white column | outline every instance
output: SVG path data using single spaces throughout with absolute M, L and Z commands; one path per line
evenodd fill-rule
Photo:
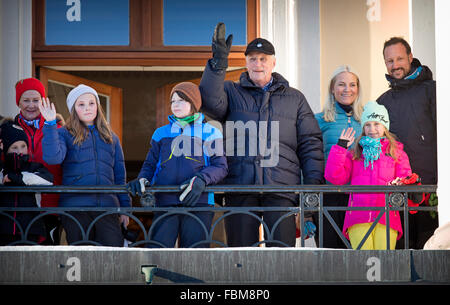
M 321 108 L 321 102 L 322 98 L 321 91 L 321 71 L 320 18 L 320 1 L 314 0 L 300 0 L 298 7 L 299 44 L 296 47 L 299 53 L 299 63 L 298 67 L 299 71 L 299 89 L 306 97 L 314 113 L 320 112 Z
M 435 2 L 432 0 L 410 0 L 409 6 L 410 8 L 410 42 L 413 55 L 420 60 L 422 64 L 428 66 L 434 74 L 436 71 L 435 32 Z
M 276 51 L 276 66 L 274 71 L 279 73 L 288 80 L 291 87 L 298 89 L 305 95 L 313 111 L 320 112 L 320 28 L 319 1 L 315 0 L 265 0 L 261 2 L 261 37 L 267 39 L 273 43 Z
M 32 28 L 32 0 L 19 0 L 15 1 L 5 0 L 0 0 L 0 95 L 0 114 L 4 116 L 13 116 L 18 113 L 18 108 L 15 103 L 15 83 L 20 79 L 32 76 L 31 50 Z
M 450 146 L 450 140 L 448 124 L 449 120 L 450 108 L 448 89 L 448 84 L 450 84 L 450 76 L 448 72 L 450 71 L 450 37 L 449 33 L 450 25 L 450 20 L 449 16 L 450 8 L 450 1 L 446 0 L 435 0 L 435 24 L 436 52 L 436 67 L 437 97 L 437 128 L 438 162 L 438 172 L 439 224 L 440 226 L 446 223 L 450 222 L 450 176 L 448 171 L 450 171 L 450 160 L 449 156 Z

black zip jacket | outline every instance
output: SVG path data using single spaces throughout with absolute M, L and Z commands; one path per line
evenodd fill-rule
M 299 91 L 290 87 L 288 81 L 277 73 L 272 73 L 273 81 L 266 92 L 251 81 L 247 72 L 241 74 L 239 82 L 224 81 L 225 71 L 214 71 L 208 62 L 203 73 L 200 85 L 200 89 L 202 96 L 202 110 L 213 119 L 217 120 L 224 124 L 225 144 L 229 173 L 223 184 L 289 185 L 308 184 L 323 184 L 324 162 L 322 134 L 314 115 L 304 95 Z M 278 195 L 297 201 L 296 195 L 279 193 Z M 242 132 L 239 136 L 238 129 Z
M 11 182 L 6 182 L 4 186 L 23 186 L 27 185 L 24 181 L 24 176 L 25 172 L 35 176 L 37 179 L 41 178 L 49 182 L 53 182 L 53 176 L 43 164 L 34 162 L 29 162 L 29 155 L 21 156 L 15 154 L 6 154 L 2 170 L 3 176 L 7 175 Z M 6 212 L 11 218 L 4 215 L 0 215 L 0 234 L 7 234 L 18 235 L 22 233 L 19 227 L 21 227 L 24 234 L 28 225 L 35 217 L 39 215 L 39 212 L 15 212 Z M 36 200 L 35 193 L 27 192 L 19 192 L 15 193 L 9 192 L 0 192 L 0 207 L 38 207 Z M 29 230 L 29 234 L 33 234 L 46 236 L 43 218 L 38 218 L 33 224 Z M 11 219 L 12 217 L 16 222 Z
M 390 131 L 396 135 L 400 142 L 404 144 L 404 149 L 410 160 L 412 171 L 418 174 L 422 180 L 422 184 L 437 184 L 437 143 L 436 120 L 436 83 L 433 79 L 431 70 L 427 66 L 423 66 L 418 59 L 414 58 L 411 65 L 411 72 L 415 71 L 418 67 L 422 67 L 420 74 L 414 79 L 395 79 L 386 74 L 386 77 L 390 84 L 390 89 L 381 95 L 377 100 L 378 103 L 383 105 L 387 108 L 390 118 Z

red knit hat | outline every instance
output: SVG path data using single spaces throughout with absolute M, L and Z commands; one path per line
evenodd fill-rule
M 16 90 L 16 103 L 18 107 L 19 103 L 19 102 L 22 95 L 25 91 L 30 90 L 35 90 L 39 92 L 42 98 L 46 97 L 45 96 L 45 89 L 43 85 L 38 79 L 34 78 L 26 78 L 28 79 L 23 79 L 17 82 L 15 86 Z

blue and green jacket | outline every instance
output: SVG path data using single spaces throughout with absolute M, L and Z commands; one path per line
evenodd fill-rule
M 138 177 L 148 179 L 152 185 L 180 185 L 194 176 L 198 176 L 204 180 L 207 185 L 217 184 L 227 175 L 228 171 L 227 163 L 223 148 L 223 137 L 221 131 L 212 125 L 204 121 L 204 115 L 202 114 L 193 122 L 184 126 L 172 116 L 169 116 L 169 124 L 158 128 L 154 133 L 151 139 L 151 147 L 144 162 Z M 170 206 L 182 204 L 178 198 L 180 193 L 172 193 L 156 192 L 156 206 Z M 214 200 L 213 193 L 203 193 L 196 205 L 214 204 Z

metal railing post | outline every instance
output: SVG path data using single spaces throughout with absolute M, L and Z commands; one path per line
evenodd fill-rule
M 10 245 L 23 244 L 37 244 L 29 239 L 28 233 L 39 218 L 50 214 L 63 215 L 73 220 L 81 231 L 82 239 L 74 244 L 95 243 L 89 240 L 88 235 L 92 228 L 94 223 L 104 216 L 112 214 L 122 214 L 131 217 L 137 224 L 144 234 L 144 239 L 131 244 L 133 246 L 157 242 L 150 240 L 154 222 L 148 230 L 137 216 L 139 213 L 160 212 L 171 215 L 178 214 L 188 216 L 202 222 L 191 214 L 198 211 L 225 212 L 209 229 L 201 223 L 206 239 L 198 242 L 193 246 L 205 243 L 211 244 L 215 243 L 221 246 L 227 247 L 227 245 L 219 241 L 213 240 L 213 233 L 217 223 L 230 215 L 245 214 L 257 219 L 270 234 L 264 242 L 268 244 L 287 244 L 273 238 L 273 233 L 284 218 L 290 217 L 283 214 L 270 231 L 268 226 L 258 214 L 264 212 L 277 211 L 286 212 L 290 214 L 298 213 L 300 217 L 300 230 L 304 232 L 305 224 L 305 211 L 318 212 L 319 247 L 323 247 L 324 236 L 329 232 L 324 232 L 324 215 L 347 247 L 352 247 L 328 211 L 351 211 L 355 210 L 378 211 L 378 215 L 356 249 L 360 249 L 384 214 L 386 218 L 386 250 L 393 250 L 390 246 L 391 239 L 390 232 L 391 223 L 390 211 L 404 211 L 404 228 L 405 248 L 409 249 L 409 211 L 438 211 L 436 206 L 422 206 L 409 208 L 407 196 L 408 192 L 421 192 L 428 193 L 436 191 L 437 185 L 403 186 L 365 186 L 306 185 L 218 185 L 206 187 L 205 192 L 224 193 L 291 193 L 298 194 L 298 207 L 253 207 L 249 208 L 239 207 L 205 207 L 201 208 L 169 207 L 165 208 L 155 207 L 103 207 L 91 208 L 87 207 L 73 208 L 41 208 L 35 207 L 31 208 L 0 206 L 0 216 L 3 221 L 9 221 L 17 226 L 16 231 L 21 232 L 19 240 L 14 240 Z M 101 193 L 116 194 L 127 193 L 126 185 L 106 186 L 0 186 L 0 193 L 17 193 L 22 192 L 41 193 L 65 193 L 69 194 L 86 193 L 94 194 Z M 380 193 L 385 195 L 385 207 L 342 207 L 324 206 L 324 193 L 334 193 Z M 100 213 L 87 228 L 83 228 L 77 219 L 70 214 L 74 211 L 82 212 L 95 211 Z M 31 219 L 28 224 L 22 225 L 12 216 L 14 212 L 33 212 L 38 214 Z M 156 192 L 178 192 L 178 186 L 160 186 L 156 187 L 147 187 L 147 191 Z M 301 236 L 301 247 L 305 247 L 305 231 Z
M 390 250 L 390 210 L 389 205 L 390 207 L 389 198 L 389 193 L 385 193 L 385 205 L 386 223 L 386 249 L 389 250 Z
M 304 202 L 303 198 L 305 193 L 301 192 L 299 194 L 300 216 L 300 230 L 301 246 L 302 248 L 305 247 L 304 229 L 304 207 L 305 209 Z

